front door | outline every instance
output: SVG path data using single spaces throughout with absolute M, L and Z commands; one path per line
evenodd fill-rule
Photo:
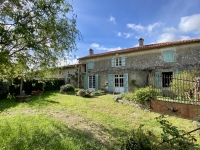
M 95 76 L 88 76 L 89 88 L 90 91 L 95 91 Z
M 124 76 L 122 75 L 115 75 L 114 81 L 115 83 L 114 82 L 115 87 L 114 88 L 114 92 L 119 93 L 125 92 L 124 91 Z

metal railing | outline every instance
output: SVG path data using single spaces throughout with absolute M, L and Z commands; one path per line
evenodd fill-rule
M 156 74 L 154 75 L 150 75 L 149 78 L 149 83 L 151 91 L 153 91 L 151 98 L 158 100 L 174 102 L 181 103 L 189 104 L 200 105 L 200 77 L 189 78 L 187 77 L 183 77 L 180 75 L 173 76 L 172 74 Z

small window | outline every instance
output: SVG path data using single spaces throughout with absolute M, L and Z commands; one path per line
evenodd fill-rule
M 172 80 L 172 74 L 174 73 L 170 72 L 162 72 L 162 83 L 163 87 L 169 87 L 170 83 Z
M 117 58 L 115 60 L 115 66 L 117 67 L 122 66 L 122 61 L 121 57 Z

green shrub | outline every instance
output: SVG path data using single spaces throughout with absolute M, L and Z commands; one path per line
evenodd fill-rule
M 60 93 L 74 93 L 75 92 L 75 88 L 70 84 L 67 84 L 60 87 Z
M 175 150 L 186 150 L 192 149 L 190 150 L 195 150 L 199 149 L 199 145 L 197 143 L 196 145 L 196 140 L 191 134 L 191 133 L 179 129 L 167 120 L 165 116 L 161 115 L 163 116 L 156 117 L 157 122 L 159 123 L 162 130 L 161 134 L 158 136 L 154 135 L 150 130 L 144 130 L 142 124 L 138 129 L 131 131 L 131 132 L 126 139 L 122 140 L 121 150 L 126 150 L 159 150 L 161 149 L 166 150 L 170 149 Z
M 123 97 L 123 99 L 131 101 L 129 100 L 132 100 L 132 97 L 133 93 L 125 93 Z
M 145 103 L 145 101 L 151 100 L 149 99 L 153 97 L 155 98 L 158 94 L 158 92 L 154 89 L 150 87 L 144 87 L 146 88 L 141 88 L 137 90 L 132 94 L 131 99 L 131 100 L 140 102 L 141 103 Z
M 91 97 L 91 91 L 82 89 L 80 89 L 77 93 L 78 96 L 85 97 Z

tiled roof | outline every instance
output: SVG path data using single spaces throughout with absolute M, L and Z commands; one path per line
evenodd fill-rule
M 170 42 L 166 42 L 162 43 L 152 44 L 141 46 L 130 48 L 128 48 L 120 50 L 113 51 L 102 53 L 90 55 L 79 58 L 78 60 L 88 59 L 89 58 L 100 57 L 110 55 L 123 53 L 127 53 L 137 51 L 147 50 L 155 48 L 160 48 L 165 47 L 178 45 L 192 43 L 196 43 L 200 42 L 200 38 L 195 38 L 197 39 L 182 40 Z

